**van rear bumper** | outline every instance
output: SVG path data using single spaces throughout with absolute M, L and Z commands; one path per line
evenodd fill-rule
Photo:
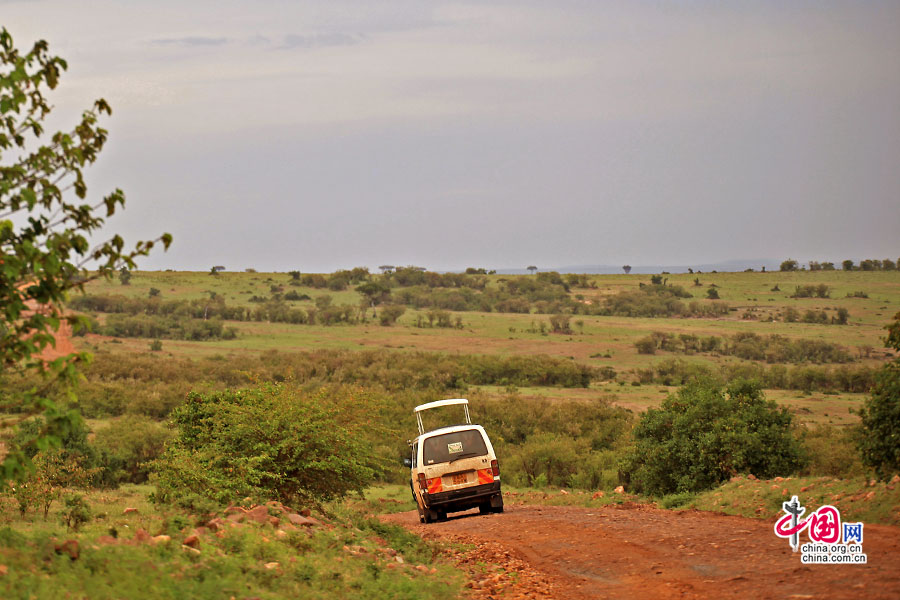
M 429 508 L 452 508 L 456 510 L 464 510 L 478 505 L 489 497 L 500 494 L 501 490 L 501 485 L 499 480 L 492 483 L 479 485 L 456 490 L 423 495 Z

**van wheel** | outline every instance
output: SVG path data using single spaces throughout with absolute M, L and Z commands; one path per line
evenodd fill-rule
M 438 519 L 438 513 L 428 508 L 424 508 L 423 522 L 426 524 L 435 523 Z
M 491 512 L 491 506 L 490 502 L 483 502 L 485 503 L 481 503 L 478 507 L 479 509 L 479 513 L 483 515 Z
M 420 523 L 425 523 L 424 513 L 417 503 L 417 510 L 419 518 Z

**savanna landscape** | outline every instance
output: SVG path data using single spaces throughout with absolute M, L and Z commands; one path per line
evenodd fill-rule
M 898 102 L 896 4 L 737 7 L 706 2 L 663 7 L 648 3 L 272 3 L 77 3 L 0 1 L 0 593 L 0 599 L 136 600 L 714 598 L 898 598 L 900 586 L 900 258 L 896 258 Z M 118 139 L 105 128 L 113 105 L 93 92 L 107 90 L 125 114 Z M 80 66 L 72 68 L 43 37 L 46 27 Z M 121 180 L 135 192 L 127 216 Z
M 66 342 L 93 355 L 77 388 L 77 408 L 85 419 L 62 438 L 61 450 L 32 453 L 36 469 L 26 493 L 12 485 L 2 501 L 9 537 L 4 584 L 11 590 L 65 588 L 74 577 L 87 597 L 142 596 L 133 566 L 147 560 L 159 565 L 147 597 L 236 594 L 283 596 L 421 597 L 423 584 L 438 598 L 464 593 L 559 597 L 568 593 L 646 595 L 658 589 L 624 581 L 595 586 L 537 555 L 509 556 L 508 524 L 498 523 L 486 534 L 476 517 L 421 527 L 387 516 L 414 509 L 402 461 L 415 428 L 412 406 L 440 398 L 468 397 L 476 420 L 490 431 L 500 459 L 508 512 L 539 510 L 567 522 L 593 510 L 710 511 L 756 519 L 759 538 L 793 494 L 838 507 L 845 518 L 888 527 L 900 525 L 900 498 L 896 477 L 878 477 L 859 451 L 860 415 L 878 375 L 897 355 L 883 342 L 900 300 L 900 274 L 894 270 L 863 271 L 856 265 L 850 270 L 624 275 L 535 274 L 437 273 L 407 267 L 372 273 L 362 268 L 326 274 L 235 272 L 117 271 L 112 278 L 92 280 L 66 307 L 80 317 Z M 750 456 L 672 481 L 644 468 L 637 431 L 642 415 L 698 385 L 716 390 L 746 381 L 778 412 L 780 437 L 732 442 L 780 458 L 771 462 Z M 63 544 L 70 542 L 105 565 L 89 577 Z M 203 438 L 188 425 L 198 418 L 217 421 L 208 408 L 235 404 Z M 726 588 L 680 577 L 675 588 L 717 596 Z M 6 378 L 7 395 L 30 384 L 28 379 Z M 886 592 L 896 589 L 896 573 L 876 579 Z M 339 423 L 318 445 L 303 438 Z M 25 566 L 48 550 L 54 556 L 40 569 Z M 335 448 L 346 448 L 329 468 L 320 462 Z M 23 443 L 21 433 L 5 436 L 6 448 Z M 223 435 L 221 427 L 239 428 L 240 435 Z M 634 523 L 634 539 L 650 535 Z M 494 561 L 487 549 L 505 548 Z M 266 398 L 261 406 L 240 398 Z

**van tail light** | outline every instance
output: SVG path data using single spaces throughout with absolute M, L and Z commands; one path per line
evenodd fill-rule
M 427 492 L 431 494 L 438 493 L 442 491 L 442 477 L 435 477 L 437 478 L 428 479 L 426 480 L 427 486 Z
M 426 479 L 424 473 L 419 473 L 417 477 L 420 490 L 427 493 L 427 488 Z
M 498 461 L 495 459 L 491 461 L 491 469 L 493 473 L 494 477 L 498 477 L 500 474 L 499 465 Z

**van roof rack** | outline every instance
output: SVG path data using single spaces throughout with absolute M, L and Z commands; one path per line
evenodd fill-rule
M 466 424 L 471 424 L 471 421 L 468 408 L 468 400 L 463 398 L 458 398 L 456 399 L 448 399 L 435 401 L 423 404 L 415 407 L 414 411 L 416 416 L 419 434 L 420 435 L 424 434 L 424 430 L 421 413 L 424 411 L 445 406 L 458 405 L 463 405 L 464 409 L 465 419 Z

